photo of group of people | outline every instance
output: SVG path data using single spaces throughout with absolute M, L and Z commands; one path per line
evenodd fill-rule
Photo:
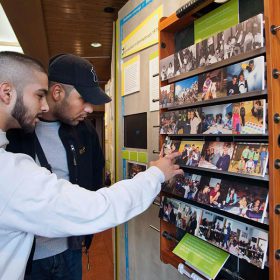
M 256 176 L 264 176 L 266 169 L 268 158 L 268 144 L 250 143 L 240 143 L 235 146 L 230 166 L 229 167 L 229 171 L 232 172 L 244 174 L 248 174 Z
M 237 181 L 233 181 L 194 174 L 186 173 L 183 175 L 179 175 L 163 184 L 162 189 L 164 191 L 186 199 L 193 200 L 199 203 L 213 207 L 233 214 L 239 216 L 256 221 L 256 222 L 265 223 L 265 219 L 267 214 L 268 200 L 268 189 L 266 188 L 260 187 L 255 184 L 249 183 L 245 183 Z
M 228 96 L 239 94 L 243 94 L 249 92 L 260 90 L 263 90 L 265 86 L 265 79 L 264 75 L 265 71 L 265 64 L 264 57 L 260 56 L 252 59 L 231 65 L 227 67 L 227 87 L 226 91 Z
M 176 83 L 175 84 L 174 103 L 173 105 L 183 105 L 189 103 L 194 103 L 198 101 L 199 100 L 198 93 L 198 76 L 194 76 L 194 77 L 180 81 Z
M 160 88 L 159 105 L 160 108 L 167 108 L 174 105 L 174 84 L 171 84 Z
M 246 174 L 254 176 L 259 176 L 264 177 L 267 171 L 268 153 L 268 145 L 264 143 L 240 143 L 218 142 L 205 142 L 202 152 L 198 167 L 221 170 L 235 173 L 239 173 Z
M 165 58 L 160 61 L 160 72 L 161 80 L 163 81 L 186 72 L 191 71 L 197 68 L 211 65 L 223 60 L 263 47 L 264 43 L 263 27 L 263 15 L 259 14 L 224 31 L 216 34 L 194 45 L 187 47 L 172 55 Z
M 176 82 L 167 86 L 161 87 L 160 92 L 160 108 L 165 108 L 173 106 L 188 104 L 202 101 L 214 99 L 256 91 L 264 90 L 265 86 L 265 63 L 264 56 L 260 56 L 255 58 L 237 63 L 223 68 L 218 69 Z
M 140 172 L 142 172 L 146 170 L 147 169 L 147 165 L 145 164 L 139 163 L 137 162 L 127 161 L 127 171 L 126 169 L 127 173 L 127 179 L 131 179 L 132 178 L 137 174 Z
M 266 134 L 266 99 L 261 99 L 259 100 L 253 100 L 219 105 L 204 107 L 193 109 L 187 109 L 169 112 L 163 112 L 161 115 L 161 123 L 160 134 L 181 134 L 185 135 L 192 134 L 222 134 L 226 135 L 235 134 Z
M 161 199 L 159 214 L 159 218 L 163 219 L 165 221 L 175 225 L 179 229 L 180 229 L 185 233 L 187 232 L 193 235 L 198 235 L 198 228 L 199 218 L 201 217 L 202 209 L 194 207 L 181 201 L 171 198 L 162 196 Z
M 256 266 L 263 269 L 266 259 L 266 254 L 268 246 L 268 233 L 262 230 L 222 216 L 213 213 L 209 211 L 203 210 L 199 225 L 198 237 L 216 246 L 225 250 L 234 255 L 239 257 Z
M 177 159 L 177 163 L 183 166 L 190 166 L 232 172 L 232 173 L 247 174 L 253 176 L 258 176 L 263 177 L 267 174 L 268 154 L 268 143 L 250 143 L 228 142 L 197 141 L 197 140 L 188 141 L 172 140 L 167 136 L 163 145 L 164 154 L 168 154 L 178 150 L 182 153 Z
M 206 210 L 203 210 L 181 201 L 175 199 L 162 196 L 159 214 L 159 217 L 165 221 L 175 225 L 179 229 L 196 236 L 234 255 L 239 257 L 260 268 L 264 268 L 264 267 L 268 245 L 268 232 L 260 229 L 225 217 Z

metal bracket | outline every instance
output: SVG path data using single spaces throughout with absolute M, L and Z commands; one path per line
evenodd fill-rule
M 275 113 L 274 116 L 274 123 L 279 123 L 280 121 L 280 115 L 277 113 Z
M 152 99 L 152 102 L 158 102 L 160 100 L 158 99 Z
M 152 153 L 155 154 L 160 154 L 160 151 L 153 150 Z
M 276 205 L 274 210 L 275 214 L 280 215 L 280 204 L 278 204 Z
M 280 169 L 280 160 L 278 159 L 277 158 L 274 162 L 274 166 L 276 169 Z
M 279 73 L 278 69 L 273 69 L 272 74 L 272 75 L 274 79 L 278 79 L 280 74 L 280 71 Z
M 275 258 L 278 260 L 280 260 L 280 249 L 277 249 L 275 252 Z
M 274 35 L 276 35 L 277 32 L 280 28 L 280 26 L 272 25 L 270 28 L 271 33 Z

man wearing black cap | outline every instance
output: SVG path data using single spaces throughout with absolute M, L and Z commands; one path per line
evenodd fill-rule
M 100 105 L 111 101 L 110 97 L 106 95 L 99 85 L 97 76 L 92 65 L 86 60 L 70 54 L 61 54 L 52 58 L 49 63 L 49 91 L 47 97 L 47 101 L 49 105 L 49 110 L 36 125 L 35 134 L 23 136 L 19 147 L 18 135 L 9 138 L 10 142 L 8 149 L 15 152 L 23 152 L 35 157 L 40 165 L 48 168 L 60 178 L 64 179 L 90 190 L 96 190 L 102 186 L 102 174 L 104 166 L 104 159 L 96 131 L 89 121 L 84 120 L 93 110 L 93 105 Z M 55 238 L 37 237 L 31 272 L 25 279 L 73 279 L 78 280 L 82 279 L 82 242 L 88 250 L 93 236 L 79 236 L 81 237 Z

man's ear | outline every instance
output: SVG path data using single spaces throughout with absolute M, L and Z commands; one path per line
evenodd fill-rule
M 4 82 L 0 84 L 0 101 L 7 105 L 9 105 L 10 104 L 13 92 L 12 93 L 13 89 L 10 83 L 6 82 Z
M 64 98 L 65 94 L 64 90 L 60 84 L 56 84 L 51 87 L 51 94 L 54 101 L 56 102 L 60 101 Z

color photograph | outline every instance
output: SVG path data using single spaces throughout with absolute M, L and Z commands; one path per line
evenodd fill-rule
M 202 110 L 201 123 L 201 130 L 202 134 L 232 134 L 232 104 L 222 104 L 224 105 L 220 105 L 205 107 L 204 106 Z
M 171 84 L 160 88 L 159 108 L 167 108 L 174 105 L 174 84 Z
M 162 149 L 163 156 L 168 155 L 179 150 L 180 145 L 181 141 L 179 140 L 174 140 L 167 136 L 166 135 L 165 140 L 163 144 Z
M 140 163 L 136 162 L 127 161 L 127 179 L 131 179 L 132 178 L 137 174 L 140 172 L 142 172 L 146 170 L 147 169 L 147 165 L 145 164 Z
M 231 163 L 229 167 L 229 172 L 252 175 L 253 176 L 259 176 L 263 177 L 266 173 L 267 166 L 268 160 L 268 144 L 262 143 L 263 144 L 255 143 L 238 143 L 235 147 L 232 158 Z
M 162 184 L 162 191 L 170 193 L 178 196 L 187 199 L 193 200 L 199 188 L 200 181 L 201 179 L 201 175 L 193 174 L 192 174 L 185 172 L 184 175 L 178 175 L 174 177 L 168 181 Z
M 178 158 L 177 162 L 182 165 L 189 166 L 197 167 L 201 157 L 201 153 L 204 145 L 204 141 L 181 141 L 179 152 L 181 152 L 181 156 Z
M 266 126 L 265 122 L 266 106 L 266 101 L 264 100 L 245 101 L 233 104 L 233 111 L 232 122 L 233 134 L 265 134 L 265 130 Z
M 234 143 L 226 142 L 205 142 L 202 152 L 201 159 L 200 159 L 198 167 L 221 170 L 224 171 L 228 171 L 228 170 L 233 152 L 234 148 Z
M 265 66 L 264 57 L 260 56 L 252 59 L 235 64 L 231 65 L 227 67 L 227 94 L 228 96 L 245 93 L 253 91 L 259 91 L 265 89 L 265 80 L 264 76 L 265 72 Z
M 179 111 L 174 111 L 172 112 L 165 112 L 160 115 L 160 134 L 177 134 L 177 124 Z
M 194 76 L 194 77 L 183 80 L 175 83 L 175 91 L 174 104 L 177 105 L 182 105 L 190 103 L 194 103 L 198 101 L 198 76 Z
M 213 71 L 198 75 L 198 100 L 202 101 L 207 100 L 209 100 L 223 97 L 227 96 L 225 84 L 226 84 L 227 78 L 226 68 L 222 68 Z

